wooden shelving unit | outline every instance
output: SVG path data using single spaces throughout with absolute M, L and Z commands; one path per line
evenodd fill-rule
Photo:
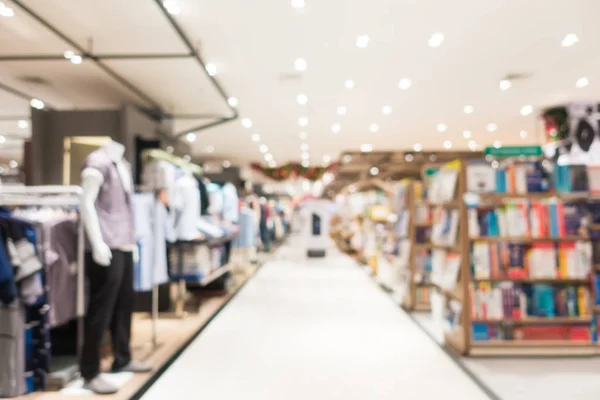
M 457 302 L 461 305 L 460 318 L 451 330 L 444 333 L 445 345 L 454 351 L 466 356 L 581 356 L 598 354 L 598 347 L 592 335 L 590 340 L 567 339 L 563 340 L 472 340 L 473 324 L 488 324 L 520 326 L 586 326 L 591 329 L 595 323 L 592 309 L 600 314 L 600 305 L 589 304 L 590 315 L 545 317 L 526 316 L 522 318 L 473 318 L 472 313 L 470 289 L 472 285 L 485 284 L 499 284 L 503 283 L 567 285 L 577 287 L 585 286 L 590 289 L 590 300 L 594 298 L 591 288 L 592 280 L 589 276 L 580 278 L 568 277 L 526 277 L 522 278 L 496 277 L 484 279 L 474 278 L 471 269 L 471 245 L 476 242 L 487 242 L 491 244 L 518 244 L 526 246 L 536 243 L 565 243 L 591 240 L 589 235 L 558 237 L 491 237 L 487 236 L 470 237 L 468 230 L 468 212 L 469 208 L 463 199 L 467 189 L 467 166 L 463 161 L 459 166 L 458 176 L 456 186 L 455 200 L 449 200 L 436 204 L 428 203 L 429 207 L 439 208 L 447 210 L 458 210 L 459 218 L 456 245 L 444 246 L 429 244 L 419 246 L 430 250 L 443 249 L 460 253 L 460 266 L 456 288 L 443 288 L 438 285 L 433 285 L 446 299 L 446 303 Z M 536 201 L 555 198 L 566 202 L 588 201 L 591 197 L 586 193 L 550 193 L 504 194 L 479 194 L 480 204 L 470 206 L 477 209 L 495 208 L 513 200 Z M 593 270 L 600 272 L 600 265 L 593 265 Z

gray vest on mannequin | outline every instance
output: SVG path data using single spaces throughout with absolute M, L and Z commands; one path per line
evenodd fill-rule
M 112 249 L 121 249 L 129 247 L 135 244 L 133 221 L 132 199 L 132 195 L 131 191 L 126 189 L 123 183 L 118 170 L 105 149 L 101 148 L 90 154 L 84 162 L 83 169 L 89 168 L 93 168 L 99 171 L 103 176 L 103 182 L 95 202 L 95 206 L 103 239 L 107 246 Z M 124 160 L 123 161 L 129 172 L 131 176 L 131 168 L 128 162 Z M 90 248 L 89 244 L 86 239 L 86 248 Z

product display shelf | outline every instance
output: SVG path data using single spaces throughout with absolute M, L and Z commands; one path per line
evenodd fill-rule
M 417 302 L 416 294 L 417 289 L 413 278 L 415 273 L 414 268 L 414 244 L 416 240 L 416 230 L 415 203 L 419 182 L 412 179 L 402 179 L 399 184 L 394 195 L 398 197 L 402 197 L 402 200 L 392 200 L 400 203 L 395 211 L 400 219 L 395 223 L 394 246 L 397 250 L 395 257 L 395 263 L 400 269 L 399 273 L 402 287 L 400 291 L 400 303 L 403 308 L 407 310 L 412 310 L 417 307 L 421 307 L 424 305 Z M 401 220 L 406 217 L 406 221 Z M 407 252 L 406 257 L 403 252 Z M 407 228 L 402 229 L 403 225 Z
M 467 232 L 464 262 L 461 271 L 470 279 L 460 281 L 464 294 L 462 319 L 465 330 L 446 334 L 446 344 L 463 355 L 478 356 L 588 356 L 597 354 L 594 316 L 591 302 L 593 298 L 591 274 L 580 267 L 586 265 L 585 249 L 589 246 L 591 236 L 578 229 L 577 234 L 534 237 L 524 236 L 470 236 Z M 489 254 L 501 257 L 502 252 L 494 246 L 506 246 L 511 251 L 509 246 L 515 246 L 526 254 L 532 254 L 535 248 L 548 249 L 554 256 L 555 276 L 476 276 L 482 258 L 474 256 L 476 244 L 483 246 L 492 246 Z M 553 205 L 555 201 L 561 204 L 583 203 L 596 199 L 587 193 L 494 193 L 478 194 L 478 204 L 470 204 L 466 211 L 489 209 L 498 214 L 497 208 L 525 201 L 527 210 L 532 210 L 534 202 L 543 201 Z M 475 316 L 482 311 L 471 307 L 481 306 L 481 301 L 475 300 L 476 290 L 488 295 L 497 290 L 509 290 L 508 296 L 505 292 L 500 293 L 505 316 L 509 300 L 508 310 L 515 316 L 488 317 Z M 542 294 L 546 296 L 545 300 L 551 303 L 550 316 L 527 316 L 532 298 L 539 304 Z M 518 253 L 523 261 L 520 267 L 514 267 L 522 274 L 531 274 L 523 253 Z M 566 255 L 568 246 L 580 257 L 574 261 Z M 557 212 L 550 216 L 557 220 L 561 219 L 561 214 Z M 486 331 L 487 339 L 481 339 L 481 330 Z M 512 339 L 499 339 L 493 336 L 504 336 Z M 511 259 L 509 270 L 515 265 Z M 579 271 L 571 277 L 573 270 Z M 525 218 L 532 218 L 528 212 Z M 562 224 L 566 224 L 564 214 Z M 505 335 L 499 332 L 512 332 Z

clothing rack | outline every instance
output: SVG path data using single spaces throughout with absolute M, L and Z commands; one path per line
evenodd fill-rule
M 155 161 L 165 161 L 175 166 L 187 169 L 197 175 L 202 175 L 202 167 L 184 159 L 173 155 L 163 150 L 157 149 L 150 149 L 142 152 L 142 159 L 145 164 Z M 156 269 L 153 265 L 152 272 L 152 304 L 151 308 L 152 330 L 152 345 L 155 349 L 158 345 L 158 339 L 157 324 L 159 316 L 159 294 L 158 285 L 154 283 L 156 279 Z M 138 192 L 154 193 L 155 197 L 157 192 L 166 188 L 152 182 L 148 182 L 136 188 Z M 154 212 L 156 212 L 156 207 L 154 207 Z M 155 214 L 154 221 L 157 219 Z
M 0 205 L 5 206 L 70 206 L 77 207 L 81 205 L 81 197 L 83 192 L 80 186 L 60 186 L 0 186 Z M 77 295 L 76 305 L 77 327 L 77 354 L 80 354 L 84 338 L 84 327 L 85 305 L 84 295 L 85 285 L 84 254 L 84 225 L 81 217 L 79 220 L 77 236 L 77 287 L 76 291 Z

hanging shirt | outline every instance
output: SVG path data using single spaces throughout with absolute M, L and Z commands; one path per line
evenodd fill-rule
M 247 207 L 243 207 L 240 211 L 239 220 L 239 233 L 234 239 L 232 244 L 233 248 L 239 249 L 243 249 L 252 247 L 256 246 L 256 229 L 255 216 L 253 210 Z
M 175 233 L 167 210 L 163 203 L 150 193 L 140 193 L 134 195 L 134 220 L 136 243 L 139 250 L 139 259 L 134 268 L 134 291 L 150 291 L 155 283 L 159 285 L 168 282 L 167 254 L 166 241 L 172 242 L 176 240 Z
M 175 195 L 174 208 L 175 214 L 174 223 L 177 240 L 188 241 L 195 239 L 200 235 L 196 226 L 200 216 L 200 196 L 197 181 L 192 176 L 184 175 L 175 182 Z
M 230 183 L 226 183 L 222 188 L 223 208 L 223 218 L 227 221 L 233 223 L 237 223 L 239 218 L 239 208 L 237 191 L 234 185 Z

